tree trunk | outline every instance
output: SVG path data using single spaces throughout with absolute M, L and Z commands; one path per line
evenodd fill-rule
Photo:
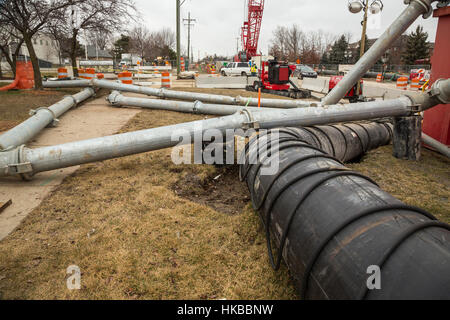
M 15 79 L 16 69 L 16 55 L 13 55 L 13 60 L 11 60 L 11 57 L 9 51 L 5 50 L 3 46 L 1 49 L 0 47 L 0 52 L 1 50 L 6 59 L 8 64 L 10 65 L 11 70 L 13 74 L 13 78 Z
M 2 65 L 3 54 L 0 52 L 0 79 L 1 79 L 3 78 Z
M 35 88 L 37 90 L 43 89 L 42 79 L 39 64 L 38 58 L 34 49 L 32 41 L 32 36 L 28 34 L 24 33 L 23 35 L 25 44 L 26 44 L 30 57 L 31 62 L 33 67 L 34 74 Z
M 77 65 L 76 63 L 77 43 L 77 39 L 78 31 L 77 29 L 73 29 L 71 42 L 71 46 L 70 55 L 73 71 L 74 78 L 79 76 Z

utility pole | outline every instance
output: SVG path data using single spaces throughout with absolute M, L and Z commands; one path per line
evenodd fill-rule
M 362 58 L 365 53 L 366 31 L 367 32 L 368 13 L 369 9 L 369 0 L 364 1 L 364 16 L 362 32 L 360 47 L 360 58 Z M 359 96 L 360 94 L 361 85 L 360 81 L 358 81 L 356 95 Z
M 181 3 L 180 5 L 180 0 L 176 0 L 176 25 L 177 43 L 176 47 L 177 53 L 177 77 L 179 77 L 181 68 L 180 67 L 180 30 L 180 9 Z
M 237 43 L 236 53 L 238 54 L 239 52 L 239 43 L 240 37 L 236 37 Z
M 189 64 L 191 62 L 190 57 L 191 57 L 190 50 L 191 52 L 190 39 L 190 34 L 191 26 L 195 25 L 192 23 L 197 21 L 195 20 L 197 19 L 191 19 L 191 16 L 189 11 L 188 15 L 188 19 L 184 19 L 182 20 L 187 22 L 186 26 L 188 27 L 188 43 L 187 47 L 188 51 L 188 60 Z

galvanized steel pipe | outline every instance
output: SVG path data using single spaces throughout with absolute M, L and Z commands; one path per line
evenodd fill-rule
M 431 3 L 438 0 L 408 0 L 404 2 L 409 4 L 408 6 L 403 12 L 374 44 L 355 65 L 352 69 L 337 85 L 322 101 L 322 105 L 330 105 L 338 103 L 373 65 L 374 65 L 391 46 L 395 40 L 405 32 L 408 28 L 420 15 L 424 15 L 430 13 L 432 9 Z
M 137 107 L 160 110 L 165 110 L 188 113 L 225 116 L 233 114 L 244 109 L 244 107 L 230 105 L 212 104 L 205 104 L 199 101 L 194 102 L 174 101 L 156 99 L 140 98 L 128 97 L 121 95 L 119 92 L 115 91 L 108 96 L 107 100 L 114 106 L 126 106 Z M 246 109 L 253 111 L 251 112 L 257 111 L 278 110 L 276 109 L 251 107 L 246 107 Z
M 66 97 L 57 103 L 47 108 L 40 108 L 31 112 L 33 116 L 0 136 L 0 150 L 3 150 L 16 147 L 26 143 L 34 137 L 47 126 L 53 124 L 57 119 L 59 117 L 73 107 L 91 97 L 96 93 L 92 88 L 87 88 L 82 91 L 74 95 Z
M 17 175 L 29 176 L 39 172 L 109 159 L 176 146 L 178 141 L 172 141 L 172 135 L 175 131 L 180 130 L 191 135 L 201 134 L 210 129 L 217 129 L 223 131 L 227 129 L 249 128 L 253 127 L 267 129 L 283 126 L 307 126 L 391 117 L 412 115 L 416 112 L 416 104 L 411 98 L 403 97 L 394 100 L 329 106 L 323 107 L 253 112 L 245 108 L 240 112 L 230 116 L 197 121 L 100 138 L 35 149 L 29 149 L 22 147 L 6 152 L 0 152 L 0 176 Z
M 258 106 L 258 99 L 254 98 L 239 97 L 234 97 L 219 95 L 190 92 L 176 91 L 164 89 L 159 89 L 139 86 L 126 84 L 104 80 L 93 79 L 93 80 L 54 81 L 44 82 L 43 86 L 46 88 L 51 88 L 84 87 L 90 86 L 119 91 L 128 92 L 158 97 L 162 98 L 204 102 L 217 104 L 251 106 Z M 268 108 L 298 108 L 307 107 L 319 104 L 316 102 L 297 100 L 267 99 L 261 99 L 261 107 Z
M 434 139 L 427 135 L 423 133 L 422 134 L 422 141 L 427 145 L 433 148 L 437 151 L 446 156 L 449 158 L 450 158 L 450 148 L 447 146 Z

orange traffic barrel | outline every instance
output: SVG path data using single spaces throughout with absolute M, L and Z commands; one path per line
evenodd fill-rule
M 79 70 L 78 68 L 78 77 L 84 79 L 85 79 L 85 69 L 80 68 Z
M 105 74 L 99 73 L 95 76 L 97 76 L 97 79 L 104 79 L 104 75 Z
M 170 74 L 169 72 L 162 72 L 161 75 L 161 87 L 164 88 L 169 88 L 171 87 Z
M 119 81 L 123 84 L 133 84 L 132 73 L 127 71 L 126 71 L 119 73 L 118 77 Z
M 184 72 L 185 70 L 185 62 L 183 57 L 181 57 L 180 59 L 181 63 L 180 61 L 181 67 L 181 71 Z
M 407 90 L 408 84 L 408 78 L 406 77 L 399 77 L 397 81 L 397 89 L 403 90 Z
M 85 70 L 85 79 L 90 80 L 94 79 L 95 77 L 95 69 L 89 68 Z
M 379 82 L 383 82 L 384 79 L 382 74 L 378 74 L 377 76 L 377 80 L 375 81 Z
M 68 78 L 68 72 L 67 68 L 58 68 L 58 79 L 63 79 Z
M 420 78 L 414 78 L 416 79 L 412 79 L 411 82 L 410 89 L 414 91 L 419 91 L 421 87 L 420 82 Z

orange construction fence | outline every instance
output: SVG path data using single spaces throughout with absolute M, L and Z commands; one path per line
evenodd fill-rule
M 13 83 L 4 87 L 0 88 L 0 91 L 6 91 L 12 89 L 32 89 L 34 86 L 34 73 L 31 61 L 17 61 L 16 64 L 16 77 Z

